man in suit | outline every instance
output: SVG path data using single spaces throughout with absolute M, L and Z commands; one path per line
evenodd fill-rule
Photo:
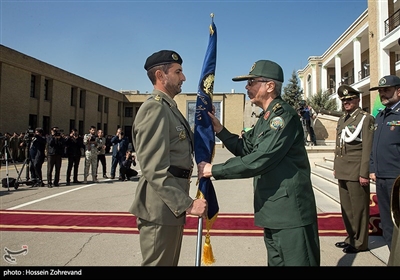
M 117 128 L 116 135 L 112 137 L 111 141 L 112 147 L 112 155 L 111 170 L 110 174 L 111 176 L 111 180 L 115 178 L 117 166 L 121 167 L 122 166 L 122 162 L 125 158 L 126 151 L 128 150 L 129 142 L 129 138 L 124 135 L 124 133 L 121 128 Z M 121 179 L 121 173 L 118 178 Z
M 368 250 L 369 211 L 370 197 L 369 164 L 369 159 L 372 146 L 374 127 L 374 117 L 360 108 L 360 95 L 362 93 L 347 85 L 343 85 L 338 88 L 338 95 L 342 103 L 345 112 L 342 117 L 338 120 L 337 127 L 336 146 L 334 164 L 334 175 L 338 180 L 342 217 L 346 229 L 347 235 L 344 241 L 335 243 L 335 246 L 342 249 L 344 253 L 355 253 Z
M 137 222 L 140 235 L 140 245 L 142 256 L 142 266 L 178 266 L 186 214 L 205 217 L 207 209 L 207 202 L 203 199 L 193 199 L 189 196 L 189 192 L 193 162 L 193 134 L 187 121 L 178 109 L 174 97 L 181 92 L 181 87 L 185 79 L 182 69 L 182 59 L 175 51 L 161 50 L 148 57 L 144 67 L 147 71 L 148 76 L 154 87 L 152 96 L 142 104 L 136 115 L 132 128 L 133 144 L 136 150 L 137 159 L 141 162 L 142 175 L 139 180 L 134 199 L 129 211 L 137 217 Z
M 310 175 L 311 171 L 307 153 L 304 144 L 304 131 L 297 112 L 281 98 L 281 92 L 284 79 L 282 68 L 276 63 L 268 60 L 259 60 L 252 65 L 249 75 L 234 77 L 232 81 L 247 81 L 246 90 L 251 102 L 261 108 L 263 112 L 254 127 L 245 133 L 241 137 L 228 131 L 213 114 L 209 114 L 217 136 L 235 156 L 220 164 L 212 164 L 201 161 L 198 165 L 198 172 L 199 178 L 213 176 L 216 180 L 225 179 L 236 179 L 254 177 L 254 199 L 255 225 L 264 228 L 264 240 L 267 250 L 269 266 L 320 266 L 320 249 L 318 231 L 316 203 L 312 187 Z M 234 191 L 242 191 L 240 188 Z

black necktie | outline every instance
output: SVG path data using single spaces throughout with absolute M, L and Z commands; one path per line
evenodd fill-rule
M 350 118 L 350 114 L 347 114 L 345 118 L 345 122 L 346 121 Z
M 386 107 L 384 111 L 385 118 L 390 112 L 391 110 L 391 108 Z

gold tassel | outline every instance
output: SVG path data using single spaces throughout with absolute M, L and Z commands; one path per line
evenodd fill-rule
M 205 243 L 203 249 L 203 263 L 207 265 L 210 265 L 214 263 L 215 261 L 214 254 L 213 256 L 212 246 L 211 246 L 209 233 L 206 234 Z

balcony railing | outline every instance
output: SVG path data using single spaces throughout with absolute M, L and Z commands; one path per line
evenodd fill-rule
M 385 21 L 385 36 L 393 30 L 400 25 L 400 9 L 399 9 L 386 20 Z

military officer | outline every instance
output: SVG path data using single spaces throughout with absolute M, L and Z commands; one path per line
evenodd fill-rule
M 140 245 L 142 256 L 142 266 L 178 266 L 186 214 L 204 217 L 207 210 L 207 202 L 203 199 L 192 199 L 189 195 L 190 182 L 193 165 L 193 134 L 187 121 L 178 109 L 174 97 L 181 92 L 182 83 L 186 80 L 182 70 L 182 59 L 177 52 L 169 50 L 161 50 L 148 57 L 144 66 L 148 76 L 154 87 L 152 96 L 141 105 L 134 120 L 132 130 L 132 138 L 137 157 L 141 164 L 142 175 L 139 180 L 134 199 L 129 211 L 136 216 L 140 238 Z
M 368 250 L 369 211 L 370 197 L 369 164 L 369 158 L 372 146 L 374 127 L 374 117 L 359 107 L 361 93 L 348 85 L 341 85 L 338 89 L 337 93 L 345 111 L 342 117 L 339 118 L 337 125 L 336 145 L 334 163 L 334 174 L 338 182 L 342 216 L 347 235 L 343 242 L 337 242 L 335 246 L 342 249 L 344 253 L 356 253 L 362 251 Z
M 281 91 L 284 78 L 282 68 L 275 62 L 268 60 L 259 60 L 253 64 L 248 75 L 234 77 L 232 81 L 247 81 L 246 90 L 251 102 L 261 108 L 263 112 L 253 128 L 245 133 L 240 137 L 228 131 L 213 114 L 209 113 L 216 135 L 235 156 L 223 163 L 213 164 L 202 162 L 198 163 L 198 174 L 199 178 L 213 176 L 216 180 L 225 179 L 234 179 L 254 177 L 254 201 L 255 225 L 264 228 L 264 241 L 267 249 L 268 261 L 268 266 L 320 266 L 320 252 L 317 219 L 316 204 L 310 177 L 310 166 L 306 150 L 304 146 L 304 131 L 297 112 L 281 98 Z
M 91 168 L 92 179 L 94 183 L 98 183 L 99 182 L 97 178 L 97 167 L 98 147 L 98 143 L 96 140 L 96 127 L 94 126 L 90 126 L 89 133 L 85 134 L 83 140 L 85 147 L 85 157 L 84 178 L 84 182 L 86 185 L 89 172 L 90 166 Z
M 374 136 L 370 161 L 370 179 L 376 182 L 376 191 L 383 235 L 390 251 L 393 229 L 393 223 L 390 212 L 390 202 L 393 185 L 396 179 L 400 174 L 400 86 L 400 78 L 394 75 L 388 75 L 381 78 L 378 83 L 378 86 L 370 88 L 370 91 L 378 90 L 380 99 L 385 108 L 376 115 Z

